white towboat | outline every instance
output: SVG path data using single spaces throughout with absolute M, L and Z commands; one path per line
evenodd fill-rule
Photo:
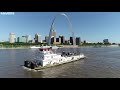
M 53 52 L 53 51 L 52 47 L 48 47 L 44 46 L 46 47 L 40 47 L 38 53 L 37 57 L 33 60 L 29 61 L 29 60 L 24 61 L 24 66 L 23 67 L 24 69 L 39 70 L 44 68 L 53 66 L 62 64 L 74 61 L 79 60 L 83 58 L 85 58 L 84 54 L 79 54 L 67 52 L 67 53 L 63 51 L 60 55 L 60 53 L 57 53 Z

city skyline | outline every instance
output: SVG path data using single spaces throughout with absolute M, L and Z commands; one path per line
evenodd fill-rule
M 105 39 L 109 39 L 110 42 L 120 43 L 120 24 L 120 13 L 118 12 L 62 12 L 68 15 L 68 17 L 69 17 L 74 29 L 75 37 L 81 37 L 82 42 L 84 40 L 92 42 L 102 42 L 104 38 Z M 42 39 L 44 39 L 44 37 L 49 35 L 50 27 L 52 23 L 52 21 L 57 14 L 62 13 L 60 12 L 15 12 L 14 15 L 0 15 L 0 33 L 1 33 L 0 37 L 0 41 L 5 40 L 3 41 L 8 41 L 9 37 L 9 33 L 13 32 L 18 37 L 25 35 L 31 35 L 32 38 L 34 38 L 34 35 L 37 33 L 41 35 Z M 68 40 L 71 35 L 69 25 L 65 17 L 61 16 L 59 16 L 55 22 L 55 29 L 58 35 L 61 35 L 65 36 Z
M 42 43 L 42 42 L 48 43 L 47 37 L 49 38 L 49 36 L 45 36 L 43 40 L 41 39 L 41 35 L 40 35 L 37 33 L 34 36 L 33 38 L 31 38 L 31 35 L 24 35 L 19 37 L 15 35 L 15 33 L 9 33 L 9 40 L 4 42 L 9 42 L 9 43 L 24 42 L 24 43 Z M 69 39 L 65 39 L 65 36 L 62 35 L 58 35 L 56 36 L 57 32 L 54 32 L 53 30 L 51 39 L 54 37 L 55 37 L 54 40 L 55 40 L 55 42 L 59 42 L 59 40 L 56 39 L 60 39 L 60 41 L 61 43 L 65 43 L 65 40 L 69 41 L 70 40 L 70 42 L 73 44 L 72 42 L 74 42 L 70 40 L 71 36 L 69 37 Z M 75 38 L 76 39 L 76 38 L 80 38 L 80 37 L 77 37 Z M 72 38 L 73 38 L 73 37 Z M 61 38 L 61 39 L 60 39 Z M 31 41 L 32 40 L 32 41 Z

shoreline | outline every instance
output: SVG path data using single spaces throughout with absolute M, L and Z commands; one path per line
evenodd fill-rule
M 76 47 L 75 45 L 75 47 L 71 46 L 63 46 L 59 48 L 74 48 L 87 47 L 92 47 L 96 48 L 105 47 L 119 47 L 119 45 L 110 45 L 106 46 L 100 45 L 102 46 L 80 46 Z M 18 47 L 16 48 L 0 48 L 1 49 L 32 49 L 29 47 Z M 32 48 L 35 49 L 37 48 Z
M 0 48 L 1 49 L 31 49 L 29 48 Z

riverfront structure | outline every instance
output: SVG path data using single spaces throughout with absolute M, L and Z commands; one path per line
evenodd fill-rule
M 37 32 L 35 35 L 34 41 L 35 39 L 35 43 L 41 43 L 42 42 L 41 38 L 41 34 L 40 36 Z
M 109 42 L 109 40 L 108 39 L 104 39 L 103 42 L 104 44 L 108 44 Z
M 76 45 L 75 38 L 72 25 L 70 21 L 68 16 L 66 14 L 62 13 L 57 15 L 56 15 L 54 19 L 53 20 L 50 30 L 49 35 L 49 40 L 48 45 L 52 44 L 51 43 L 52 38 L 51 40 L 52 36 L 52 34 L 54 30 L 54 25 L 56 18 L 60 15 L 65 16 L 66 17 L 68 22 L 70 26 L 70 30 L 72 34 L 73 40 L 73 45 L 75 46 Z M 54 39 L 54 41 L 55 41 L 55 40 Z
M 80 45 L 81 43 L 80 37 L 76 37 L 76 45 Z
M 10 35 L 9 42 L 10 43 L 15 43 L 16 41 L 15 34 L 13 33 L 8 34 Z

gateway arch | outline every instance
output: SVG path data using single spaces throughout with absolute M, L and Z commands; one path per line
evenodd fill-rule
M 50 30 L 49 35 L 48 45 L 51 45 L 51 39 L 52 33 L 54 29 L 54 24 L 57 17 L 61 15 L 66 17 L 67 20 L 69 24 L 70 28 L 70 32 L 72 33 L 73 41 L 73 45 L 76 45 L 75 38 L 72 25 L 69 18 L 66 14 L 62 13 L 58 14 L 57 14 L 53 20 L 53 22 L 52 22 Z

